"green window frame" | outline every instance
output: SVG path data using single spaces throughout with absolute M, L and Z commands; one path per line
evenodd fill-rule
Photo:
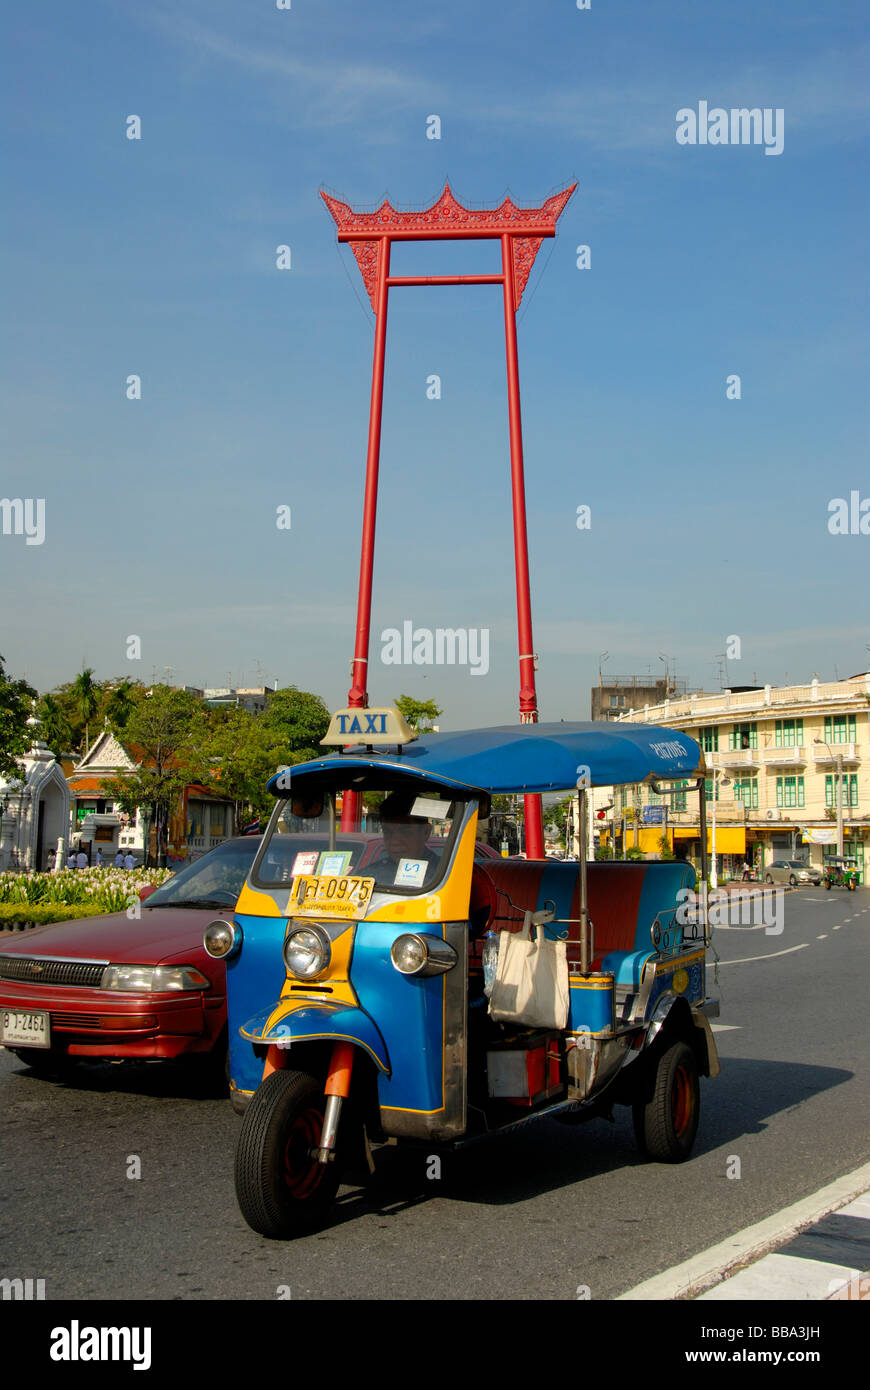
M 719 751 L 719 730 L 718 726 L 709 726 L 699 731 L 699 741 L 702 747 L 702 751 L 706 753 Z
M 757 749 L 757 725 L 754 721 L 750 723 L 735 724 L 733 730 L 729 736 L 729 749 L 732 751 L 744 749 Z
M 788 776 L 776 778 L 776 789 L 777 807 L 786 808 L 803 807 L 805 803 L 805 781 L 803 776 Z
M 758 776 L 734 779 L 734 800 L 742 802 L 747 809 L 758 809 L 759 802 L 758 797 Z
M 858 774 L 843 774 L 843 807 L 854 808 L 858 807 Z M 837 808 L 836 792 L 837 774 L 825 774 L 825 803 L 827 808 Z
M 775 748 L 802 746 L 804 741 L 803 718 L 796 719 L 777 720 L 775 724 Z
M 705 778 L 705 799 L 708 803 L 714 800 L 714 778 Z M 720 788 L 718 779 L 715 779 L 715 799 L 717 802 L 720 798 Z
M 824 735 L 825 741 L 831 744 L 856 742 L 857 717 L 853 714 L 839 714 L 832 716 L 826 716 L 824 720 Z

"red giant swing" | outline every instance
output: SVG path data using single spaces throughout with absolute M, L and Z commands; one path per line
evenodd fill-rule
M 556 223 L 577 185 L 573 184 L 533 209 L 517 207 L 508 196 L 496 209 L 467 209 L 458 202 L 448 184 L 432 207 L 419 212 L 399 212 L 386 201 L 374 212 L 360 213 L 322 190 L 321 194 L 338 227 L 338 243 L 349 242 L 363 278 L 376 319 L 356 635 L 349 706 L 360 708 L 367 704 L 367 673 L 382 412 L 388 296 L 390 289 L 406 286 L 497 284 L 503 286 L 510 438 L 511 471 L 520 673 L 519 711 L 521 723 L 537 723 L 538 716 L 532 634 L 516 323 L 516 314 L 542 240 L 555 237 Z M 501 245 L 501 274 L 397 277 L 390 274 L 391 245 L 397 241 L 442 241 L 446 240 L 499 240 Z M 525 796 L 526 848 L 529 858 L 544 858 L 540 796 Z M 360 810 L 358 793 L 345 793 L 341 827 L 346 830 L 358 827 Z

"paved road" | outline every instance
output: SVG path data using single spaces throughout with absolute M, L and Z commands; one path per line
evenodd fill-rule
M 785 896 L 783 934 L 767 935 L 762 927 L 720 927 L 715 939 L 720 963 L 709 971 L 711 992 L 720 994 L 722 1076 L 702 1082 L 702 1121 L 693 1159 L 678 1167 L 645 1165 L 636 1156 L 628 1110 L 572 1130 L 550 1120 L 450 1158 L 439 1181 L 427 1179 L 424 1156 L 383 1149 L 372 1185 L 342 1189 L 335 1225 L 320 1234 L 288 1245 L 254 1236 L 237 1213 L 232 1184 L 232 1155 L 239 1122 L 224 1100 L 203 1098 L 174 1067 L 120 1068 L 91 1064 L 62 1082 L 39 1079 L 9 1054 L 0 1052 L 0 1095 L 2 1102 L 0 1276 L 45 1278 L 47 1298 L 274 1299 L 279 1285 L 290 1286 L 293 1298 L 573 1298 L 583 1284 L 595 1299 L 608 1299 L 809 1193 L 870 1159 L 870 1018 L 866 1005 L 870 935 L 870 893 L 800 889 Z M 127 1177 L 131 1155 L 141 1160 L 141 1178 Z

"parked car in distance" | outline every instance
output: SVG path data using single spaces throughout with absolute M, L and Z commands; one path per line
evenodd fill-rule
M 765 870 L 765 882 L 769 884 L 786 884 L 793 886 L 810 883 L 819 886 L 822 881 L 822 872 L 803 861 L 797 860 L 775 860 Z

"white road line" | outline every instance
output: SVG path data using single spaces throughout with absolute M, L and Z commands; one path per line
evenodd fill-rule
M 733 964 L 744 963 L 772 958 L 786 954 L 806 948 L 811 943 L 802 943 L 802 944 L 780 951 L 752 957 L 741 958 L 730 961 L 720 961 L 716 963 L 718 968 Z
M 751 1226 L 747 1227 L 690 1259 L 638 1285 L 619 1296 L 617 1301 L 663 1300 L 697 1296 L 725 1276 L 728 1270 L 752 1258 L 761 1256 L 773 1247 L 785 1242 L 801 1230 L 870 1190 L 870 1162 L 794 1204 Z
M 820 940 L 827 939 L 828 934 L 826 933 L 824 934 L 819 934 L 816 939 Z
M 831 929 L 835 931 L 841 929 L 841 926 L 838 924 Z
M 716 1023 L 710 1023 L 711 1031 L 716 1032 L 740 1030 L 741 1026 L 739 1025 L 727 1025 Z

